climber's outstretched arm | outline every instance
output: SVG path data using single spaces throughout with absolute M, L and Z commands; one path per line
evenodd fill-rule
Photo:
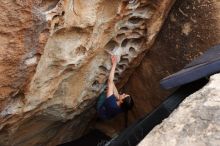
M 110 95 L 114 94 L 114 90 L 115 86 L 114 83 L 113 79 L 114 81 L 114 76 L 117 63 L 117 59 L 116 56 L 112 55 L 114 56 L 111 56 L 112 66 L 108 80 L 108 86 L 107 93 L 107 97 L 112 96 Z
M 119 99 L 119 94 L 117 89 L 114 83 L 114 87 L 113 92 L 117 99 Z

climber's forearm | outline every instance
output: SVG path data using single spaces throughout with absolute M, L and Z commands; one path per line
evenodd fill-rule
M 113 82 L 114 78 L 115 70 L 116 68 L 116 64 L 113 64 L 111 69 L 109 77 L 108 82 Z
M 114 95 L 114 76 L 117 63 L 117 59 L 116 56 L 112 55 L 114 56 L 111 56 L 112 67 L 111 68 L 108 80 L 108 84 L 107 97 L 110 97 L 113 93 Z
M 115 68 L 116 68 L 116 64 L 113 64 L 111 69 L 108 81 L 107 97 L 111 96 L 114 92 L 114 80 L 113 82 L 114 78 Z
M 113 84 L 113 92 L 117 99 L 119 99 L 119 94 L 117 89 L 114 83 Z

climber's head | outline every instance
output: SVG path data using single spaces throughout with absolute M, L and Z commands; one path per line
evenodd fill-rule
M 131 96 L 127 94 L 123 93 L 124 94 L 119 95 L 120 105 L 121 109 L 126 112 L 127 111 L 131 110 L 133 108 L 134 102 Z

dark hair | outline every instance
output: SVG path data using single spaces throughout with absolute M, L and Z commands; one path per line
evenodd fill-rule
M 131 96 L 127 96 L 124 100 L 123 98 L 123 103 L 121 104 L 121 108 L 124 112 L 124 119 L 125 123 L 124 127 L 127 128 L 128 124 L 128 111 L 132 109 L 134 105 L 134 102 Z
M 127 96 L 127 97 L 123 99 L 123 103 L 121 105 L 121 109 L 125 112 L 126 112 L 132 109 L 134 105 L 134 102 L 131 96 Z

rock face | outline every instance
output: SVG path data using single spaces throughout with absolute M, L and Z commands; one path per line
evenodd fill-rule
M 170 93 L 160 88 L 159 81 L 163 78 L 180 70 L 188 63 L 196 57 L 203 53 L 207 49 L 215 45 L 220 43 L 220 2 L 213 0 L 204 1 L 196 0 L 177 0 L 173 6 L 168 17 L 167 18 L 154 44 L 150 50 L 145 56 L 140 65 L 133 73 L 124 87 L 124 91 L 130 93 L 134 98 L 136 105 L 136 107 L 129 117 L 131 117 L 130 121 L 144 115 L 152 110 L 165 99 L 164 98 Z
M 31 77 L 35 71 L 36 66 L 40 56 L 43 52 L 43 48 L 47 40 L 48 33 L 46 28 L 48 24 L 44 20 L 44 16 L 40 13 L 38 11 L 35 6 L 39 6 L 39 2 L 23 2 L 18 0 L 16 1 L 9 0 L 9 1 L 3 1 L 0 7 L 1 12 L 0 33 L 0 75 L 1 73 L 0 82 L 0 106 L 2 110 L 11 99 L 7 97 L 13 97 L 19 94 L 24 92 L 25 86 L 29 82 Z
M 194 146 L 216 146 L 220 144 L 220 87 L 220 74 L 216 74 L 210 78 L 210 82 L 202 89 L 191 95 L 184 100 L 181 104 L 177 110 L 176 110 L 166 119 L 159 125 L 154 128 L 144 139 L 138 146 L 146 146 L 150 145 L 159 146 L 187 146 L 185 145 Z
M 152 47 L 146 54 L 140 64 L 131 75 L 128 81 L 122 89 L 125 92 L 131 94 L 134 99 L 135 105 L 134 109 L 128 114 L 129 122 L 132 123 L 141 117 L 143 117 L 159 105 L 170 92 L 162 89 L 159 84 L 159 81 L 163 78 L 180 70 L 194 58 L 203 53 L 207 49 L 215 45 L 220 43 L 220 25 L 219 21 L 220 15 L 220 5 L 218 1 L 212 0 L 205 1 L 197 0 L 176 0 L 165 22 L 162 27 L 160 32 Z M 103 130 L 107 133 L 114 133 L 124 128 L 124 115 L 119 115 L 118 117 L 99 126 Z
M 77 138 L 82 135 L 95 113 L 94 106 L 96 100 L 96 96 L 100 93 L 106 81 L 111 64 L 109 59 L 110 53 L 117 54 L 119 61 L 116 72 L 116 82 L 120 80 L 119 85 L 123 86 L 136 66 L 138 65 L 143 57 L 144 52 L 150 48 L 154 41 L 174 1 L 175 0 L 163 0 L 159 1 L 151 0 L 115 0 L 111 1 L 107 0 L 37 0 L 33 1 L 23 0 L 8 0 L 0 4 L 1 15 L 0 30 L 0 116 L 0 145 L 5 146 L 13 145 L 22 146 L 56 145 Z

